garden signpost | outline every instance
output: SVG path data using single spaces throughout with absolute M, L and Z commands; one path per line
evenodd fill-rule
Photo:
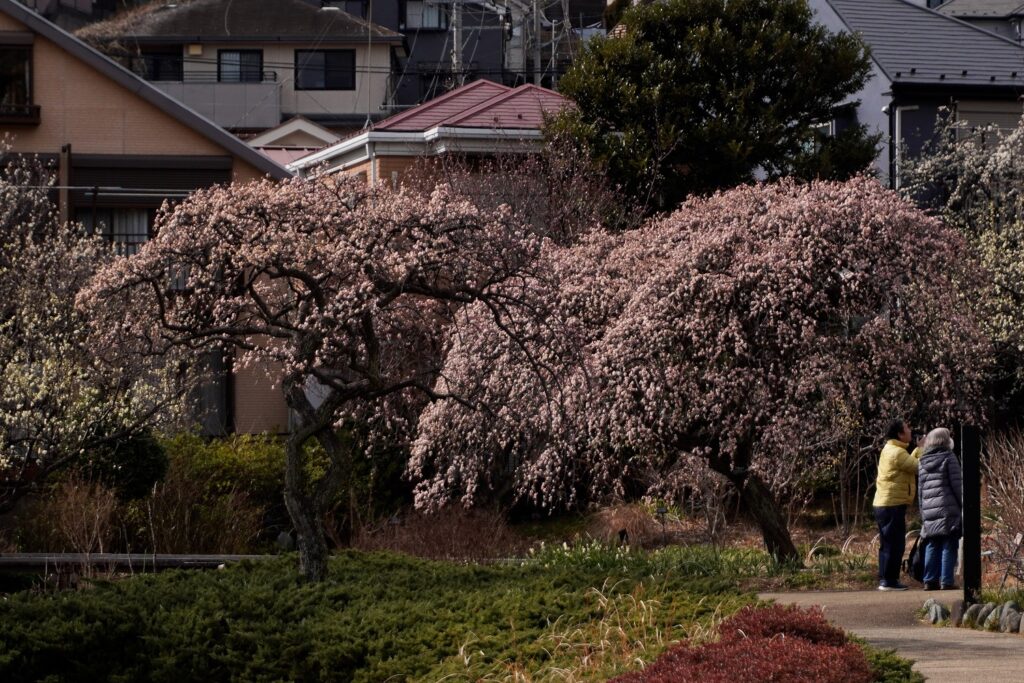
M 981 487 L 980 476 L 981 442 L 980 434 L 977 428 L 969 426 L 962 426 L 960 436 L 963 476 L 963 586 L 965 605 L 975 604 L 980 601 L 981 585 L 981 504 L 980 499 Z

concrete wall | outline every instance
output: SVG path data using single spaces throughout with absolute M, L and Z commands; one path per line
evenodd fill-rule
M 280 387 L 274 388 L 272 378 L 275 368 L 271 367 L 255 367 L 237 370 L 233 377 L 234 386 L 233 391 L 235 399 L 234 425 L 236 433 L 286 433 L 289 427 L 289 412 Z

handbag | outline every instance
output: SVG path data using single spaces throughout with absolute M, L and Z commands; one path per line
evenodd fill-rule
M 903 562 L 903 569 L 906 574 L 917 582 L 923 582 L 924 570 L 924 546 L 921 537 L 917 536 L 914 541 L 909 554 Z

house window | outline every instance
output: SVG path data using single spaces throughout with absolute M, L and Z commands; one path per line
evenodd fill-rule
M 5 121 L 28 119 L 38 121 L 39 111 L 32 101 L 32 81 L 31 66 L 32 50 L 30 45 L 0 45 L 0 117 Z
M 218 81 L 231 83 L 248 82 L 262 82 L 263 56 L 262 50 L 219 50 L 218 55 Z
M 148 51 L 143 53 L 141 57 L 141 74 L 147 81 L 183 81 L 183 57 L 180 49 L 174 50 Z
M 407 0 L 405 4 L 405 12 L 404 27 L 410 29 L 416 28 L 429 29 L 447 29 L 449 25 L 448 20 L 448 15 L 443 4 L 435 2 L 428 2 L 421 0 Z
M 355 90 L 355 50 L 295 50 L 295 69 L 296 73 L 295 90 Z
M 89 234 L 99 234 L 114 244 L 117 252 L 122 255 L 135 254 L 150 235 L 151 213 L 148 209 L 104 209 L 79 209 L 77 217 Z

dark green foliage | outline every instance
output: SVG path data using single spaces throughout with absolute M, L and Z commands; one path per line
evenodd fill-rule
M 809 133 L 807 149 L 793 159 L 790 169 L 792 175 L 805 180 L 844 180 L 858 173 L 869 171 L 871 166 L 877 155 L 882 134 L 870 135 L 865 125 L 856 125 L 847 128 L 834 135 L 830 135 L 819 129 L 812 129 Z
M 629 8 L 632 4 L 632 0 L 612 0 L 606 7 L 603 13 L 603 19 L 604 25 L 607 30 L 612 30 L 620 21 L 625 10 Z
M 122 501 L 134 500 L 146 496 L 154 484 L 163 479 L 167 472 L 169 463 L 167 454 L 157 439 L 148 430 L 139 433 L 131 434 L 96 448 L 89 452 L 83 470 L 88 477 L 115 491 Z
M 853 127 L 838 140 L 813 151 L 813 128 L 834 119 L 834 110 L 866 82 L 870 66 L 867 48 L 855 36 L 832 34 L 815 23 L 805 0 L 669 0 L 629 8 L 622 17 L 625 34 L 589 42 L 560 83 L 560 90 L 579 106 L 552 123 L 554 130 L 568 133 L 608 170 L 611 180 L 652 211 L 675 208 L 689 194 L 702 194 L 750 181 L 759 167 L 770 177 L 799 173 L 839 179 L 863 169 L 866 151 L 878 142 L 866 138 L 864 128 Z
M 173 462 L 175 467 L 186 469 L 198 480 L 203 480 L 210 494 L 224 494 L 235 491 L 244 491 L 253 502 L 265 508 L 272 508 L 283 505 L 282 497 L 285 455 L 283 442 L 279 437 L 259 435 L 236 435 L 221 439 L 206 439 L 197 435 L 185 433 L 166 439 L 163 444 Z
M 503 660 L 539 667 L 549 660 L 551 643 L 539 638 L 560 618 L 566 623 L 582 623 L 602 616 L 602 600 L 631 595 L 644 582 L 647 598 L 656 600 L 661 610 L 657 627 L 666 632 L 680 624 L 707 623 L 717 609 L 728 614 L 752 598 L 736 594 L 726 580 L 701 578 L 670 571 L 651 578 L 648 566 L 601 570 L 588 564 L 549 568 L 538 562 L 523 566 L 461 566 L 391 555 L 349 553 L 333 558 L 328 581 L 312 584 L 300 582 L 292 558 L 237 566 L 218 572 L 171 572 L 101 585 L 96 590 L 50 595 L 20 594 L 0 603 L 0 680 L 8 682 L 47 680 L 90 681 L 292 680 L 308 681 L 438 680 L 450 673 L 467 671 L 458 649 L 470 641 L 477 666 L 500 666 Z
M 861 642 L 873 673 L 874 681 L 881 683 L 924 683 L 925 677 L 912 669 L 913 662 L 899 657 L 893 649 L 882 650 L 873 648 Z
M 185 468 L 199 480 L 206 481 L 210 495 L 223 495 L 243 491 L 250 501 L 267 512 L 268 526 L 276 528 L 289 525 L 283 499 L 285 460 L 285 446 L 282 438 L 264 435 L 237 435 L 221 439 L 205 439 L 196 435 L 180 434 L 163 442 L 176 467 Z M 408 453 L 401 449 L 383 445 L 375 446 L 368 456 L 366 446 L 353 429 L 342 432 L 343 439 L 352 440 L 353 457 L 347 478 L 332 504 L 331 519 L 345 542 L 352 527 L 391 514 L 411 502 L 411 487 L 403 475 Z M 312 443 L 308 459 L 311 480 L 316 481 L 323 475 L 328 463 L 327 456 L 318 445 Z

